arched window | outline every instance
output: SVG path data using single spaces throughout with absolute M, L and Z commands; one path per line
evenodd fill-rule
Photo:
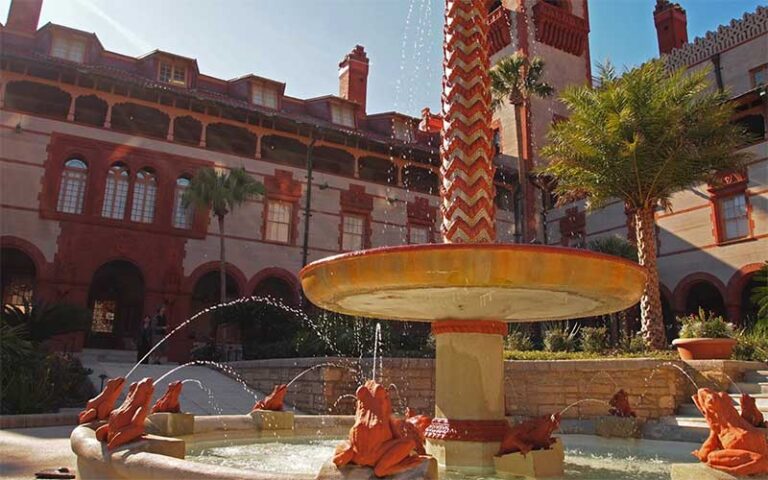
M 131 220 L 135 222 L 146 223 L 152 223 L 154 219 L 154 214 L 156 194 L 157 189 L 155 175 L 147 169 L 142 169 L 137 173 L 133 192 L 133 200 L 131 214 Z
M 176 182 L 174 201 L 173 223 L 175 228 L 188 229 L 191 227 L 193 209 L 188 207 L 185 207 L 183 201 L 183 196 L 190 185 L 190 180 L 185 177 L 179 177 Z
M 107 175 L 102 212 L 102 216 L 106 218 L 119 219 L 124 219 L 127 198 L 129 181 L 129 172 L 126 166 L 121 163 L 116 163 L 110 169 Z
M 82 213 L 87 179 L 87 164 L 83 161 L 79 159 L 71 159 L 64 163 L 64 169 L 61 176 L 58 200 L 57 205 L 57 211 L 67 213 L 79 214 Z

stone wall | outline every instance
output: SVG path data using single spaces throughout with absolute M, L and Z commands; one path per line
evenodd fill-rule
M 607 359 L 603 360 L 536 361 L 505 361 L 505 376 L 506 412 L 508 416 L 530 416 L 548 414 L 560 410 L 577 401 L 587 399 L 564 412 L 564 418 L 595 417 L 606 413 L 607 407 L 604 403 L 621 387 L 629 394 L 631 403 L 640 417 L 653 419 L 674 414 L 679 405 L 688 401 L 695 388 L 678 368 L 684 369 L 698 386 L 726 388 L 730 378 L 738 382 L 746 370 L 764 368 L 763 364 L 755 362 L 715 361 L 668 362 L 650 359 Z M 307 368 L 316 367 L 305 374 L 290 387 L 286 401 L 305 413 L 353 414 L 354 401 L 351 396 L 362 378 L 371 378 L 372 364 L 371 359 L 327 358 L 299 358 L 234 362 L 230 364 L 251 387 L 268 393 L 274 384 L 287 382 Z M 394 409 L 401 413 L 407 405 L 420 413 L 432 413 L 434 408 L 434 360 L 427 359 L 386 358 L 376 375 L 384 385 L 390 386 Z

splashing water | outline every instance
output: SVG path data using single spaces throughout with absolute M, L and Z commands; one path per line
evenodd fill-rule
M 331 366 L 345 369 L 357 375 L 357 370 L 349 366 L 333 363 L 321 363 L 308 368 L 304 370 L 297 375 L 291 380 L 287 383 L 286 388 L 291 386 L 294 382 L 307 373 L 318 368 L 327 366 Z
M 374 342 L 373 357 L 372 376 L 372 380 L 376 381 L 377 365 L 377 359 L 379 355 L 379 349 L 381 341 L 381 324 L 377 321 L 375 332 Z M 383 359 L 382 361 L 381 368 L 379 368 L 379 373 L 383 372 Z
M 352 394 L 343 394 L 336 399 L 333 404 L 329 409 L 329 413 L 330 412 L 336 411 L 337 406 L 339 402 L 346 398 L 350 398 L 354 400 L 356 403 L 357 399 L 356 396 Z
M 222 371 L 240 384 L 244 390 L 255 398 L 259 397 L 259 393 L 250 388 L 245 381 L 235 370 L 228 366 L 217 362 L 202 360 L 194 360 L 178 366 L 168 371 L 152 383 L 156 385 L 164 379 L 174 373 L 184 368 L 191 366 L 208 366 Z
M 328 335 L 324 335 L 317 325 L 309 319 L 305 312 L 296 308 L 288 306 L 277 300 L 270 297 L 254 296 L 240 298 L 230 301 L 217 304 L 204 309 L 198 312 L 177 326 L 157 343 L 132 367 L 124 377 L 127 380 L 130 376 L 156 349 L 177 332 L 202 316 L 215 312 L 221 309 L 253 302 L 264 303 L 283 310 L 299 317 L 309 325 L 321 339 L 327 343 L 333 350 L 337 351 L 335 343 Z
M 602 400 L 590 398 L 585 398 L 587 399 L 582 399 L 572 403 L 567 406 L 558 413 L 562 415 L 569 409 L 582 403 L 587 403 L 587 402 L 603 404 L 603 405 L 610 406 L 609 402 Z

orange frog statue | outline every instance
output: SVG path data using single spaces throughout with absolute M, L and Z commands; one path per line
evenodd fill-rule
M 636 417 L 635 411 L 634 413 L 629 402 L 628 394 L 622 389 L 618 390 L 609 401 L 610 408 L 609 409 L 609 414 L 614 416 L 627 418 L 630 417 Z
M 401 428 L 392 416 L 392 406 L 386 389 L 375 381 L 370 380 L 356 390 L 357 405 L 354 424 L 349 433 L 349 440 L 344 442 L 337 447 L 333 459 L 334 464 L 339 467 L 349 464 L 371 467 L 378 478 L 396 474 L 417 466 L 424 460 L 415 454 L 416 442 L 411 438 L 403 438 Z
M 255 403 L 251 411 L 261 410 L 282 411 L 284 407 L 284 399 L 287 392 L 287 385 L 283 384 L 275 385 L 272 392 L 263 399 Z
M 124 377 L 118 377 L 108 380 L 102 392 L 88 401 L 84 410 L 79 415 L 78 420 L 79 424 L 87 423 L 96 420 L 106 420 L 114 407 L 116 401 L 120 394 L 125 381 Z
M 699 450 L 693 452 L 694 455 L 709 466 L 733 475 L 742 476 L 768 473 L 768 440 L 764 434 L 741 417 L 734 406 L 729 395 L 724 392 L 716 392 L 707 388 L 701 388 L 692 398 L 697 407 L 703 414 L 710 428 L 710 434 Z
M 96 429 L 96 437 L 99 441 L 106 442 L 109 450 L 113 450 L 120 446 L 140 438 L 144 433 L 144 422 L 149 412 L 151 399 L 154 392 L 153 380 L 148 377 L 138 382 L 131 384 L 127 397 L 121 406 L 110 413 L 108 423 Z
M 498 455 L 504 455 L 510 453 L 519 452 L 525 455 L 533 450 L 549 449 L 556 439 L 552 437 L 552 433 L 559 428 L 560 420 L 560 413 L 556 413 L 549 416 L 544 416 L 525 421 L 508 428 L 502 441 Z
M 413 440 L 416 446 L 416 453 L 420 455 L 426 455 L 425 442 L 426 444 L 425 434 L 427 427 L 431 424 L 432 418 L 426 415 L 418 415 L 413 412 L 410 407 L 406 407 L 405 420 L 394 420 L 398 428 L 398 436 L 401 438 L 409 438 Z
M 181 381 L 176 381 L 169 383 L 168 388 L 161 398 L 155 403 L 150 412 L 151 413 L 180 413 L 181 411 L 179 396 L 182 392 L 182 387 L 183 385 Z
M 741 417 L 753 426 L 760 428 L 768 428 L 768 423 L 764 419 L 762 412 L 757 408 L 755 399 L 748 394 L 742 392 L 740 400 L 741 412 Z

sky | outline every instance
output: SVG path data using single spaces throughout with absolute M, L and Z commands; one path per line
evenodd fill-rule
M 250 73 L 287 83 L 286 94 L 302 98 L 338 93 L 338 62 L 357 44 L 364 45 L 371 61 L 368 85 L 368 113 L 398 110 L 418 117 L 423 106 L 439 111 L 441 83 L 442 0 L 43 0 L 40 26 L 50 22 L 96 33 L 106 49 L 133 56 L 137 56 L 158 49 L 197 59 L 200 72 L 227 80 Z M 618 67 L 637 65 L 659 54 L 652 14 L 655 0 L 589 0 L 591 57 L 594 63 L 610 59 Z M 768 0 L 677 0 L 688 12 L 688 34 L 690 40 L 763 5 L 768 5 Z M 11 0 L 0 0 L 0 17 L 4 22 Z

